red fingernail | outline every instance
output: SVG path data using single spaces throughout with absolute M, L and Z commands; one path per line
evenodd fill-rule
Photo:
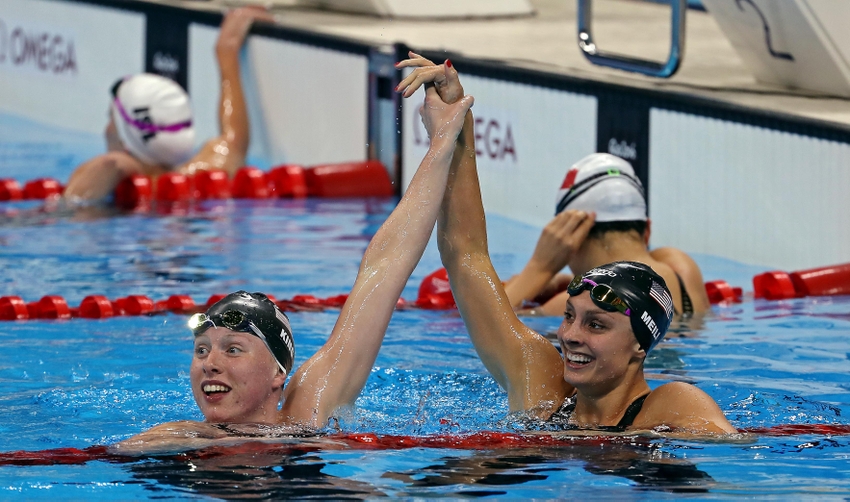
M 451 68 L 452 66 L 452 64 L 450 60 L 448 58 L 445 63 L 447 67 Z

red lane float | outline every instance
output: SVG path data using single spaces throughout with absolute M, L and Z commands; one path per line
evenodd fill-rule
M 219 199 L 229 199 L 232 195 L 232 186 L 227 172 L 222 170 L 200 170 L 195 173 L 194 178 L 194 198 L 198 200 Z
M 368 161 L 315 166 L 306 171 L 306 177 L 308 192 L 311 196 L 324 197 L 355 197 L 378 196 L 390 196 L 394 194 L 394 188 L 387 171 L 383 164 L 378 161 Z
M 64 187 L 57 180 L 50 178 L 39 178 L 26 183 L 23 188 L 23 199 L 45 199 L 49 197 L 61 195 L 64 189 Z
M 166 202 L 178 202 L 189 201 L 191 194 L 190 184 L 188 177 L 182 174 L 176 173 L 166 173 L 156 178 L 156 186 L 155 197 L 157 201 Z
M 21 200 L 23 197 L 23 192 L 18 182 L 13 179 L 0 179 L 0 201 Z
M 705 284 L 706 291 L 711 304 L 719 304 L 742 303 L 743 292 L 741 287 L 731 287 L 726 281 L 722 280 L 708 281 Z
M 788 273 L 780 271 L 770 271 L 753 277 L 754 293 L 755 298 L 761 298 L 773 300 L 810 296 L 819 296 L 842 295 L 850 294 L 850 263 L 842 264 Z
M 79 307 L 80 317 L 92 319 L 107 318 L 115 315 L 115 310 L 111 301 L 108 300 L 105 296 L 97 295 L 90 295 L 83 299 Z
M 452 294 L 446 269 L 441 268 L 425 277 L 422 282 L 418 291 L 418 296 L 415 305 L 420 308 L 427 309 L 450 309 L 457 308 Z
M 114 202 L 117 207 L 129 210 L 146 210 L 150 208 L 150 204 L 153 197 L 152 183 L 149 177 L 141 175 L 132 175 L 123 179 L 118 185 L 114 193 Z
M 29 319 L 29 312 L 26 304 L 19 296 L 8 296 L 0 298 L 0 320 L 24 320 Z
M 233 181 L 233 198 L 246 198 L 257 199 L 269 197 L 269 183 L 264 172 L 257 168 L 253 167 L 243 167 L 237 171 Z
M 305 170 L 302 166 L 294 165 L 281 165 L 270 170 L 267 176 L 274 196 L 300 198 L 307 197 L 308 191 Z

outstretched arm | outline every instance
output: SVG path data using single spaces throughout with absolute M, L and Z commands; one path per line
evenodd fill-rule
M 558 352 L 550 342 L 522 324 L 513 311 L 488 254 L 485 219 L 477 175 L 472 114 L 468 111 L 454 153 L 438 221 L 438 241 L 442 260 L 448 271 L 453 293 L 471 338 L 482 361 L 493 376 L 507 392 L 511 410 L 530 410 L 547 417 L 572 389 L 563 381 L 563 363 Z M 456 71 L 447 64 L 434 67 L 433 63 L 412 53 L 410 58 L 400 66 L 417 68 L 401 83 L 400 90 L 408 97 L 417 87 L 445 74 L 447 81 L 436 88 L 446 95 L 457 95 L 460 85 Z
M 273 17 L 264 9 L 256 7 L 245 7 L 228 12 L 223 20 L 215 49 L 221 77 L 221 92 L 219 106 L 219 115 L 220 135 L 207 142 L 195 157 L 181 167 L 181 172 L 191 174 L 198 170 L 223 169 L 231 175 L 244 164 L 250 140 L 249 121 L 240 74 L 239 54 L 252 23 L 256 21 L 273 21 Z
M 442 102 L 434 89 L 430 88 L 426 96 L 422 116 L 431 141 L 429 150 L 400 202 L 372 239 L 363 257 L 355 283 L 326 344 L 295 373 L 285 391 L 281 420 L 322 427 L 336 407 L 353 402 L 359 394 L 370 373 L 395 306 L 410 275 L 421 258 L 435 224 L 457 135 L 461 128 L 463 117 L 472 104 L 472 97 L 466 97 L 451 106 Z

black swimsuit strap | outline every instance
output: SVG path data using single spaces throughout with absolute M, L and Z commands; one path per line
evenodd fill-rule
M 594 429 L 610 432 L 622 432 L 632 425 L 635 419 L 641 410 L 645 400 L 649 394 L 645 394 L 634 400 L 627 408 L 620 422 L 615 426 L 599 426 Z M 576 400 L 574 396 L 566 399 L 562 405 L 552 416 L 548 421 L 551 423 L 556 423 L 567 428 L 574 428 L 575 426 L 570 427 L 569 422 L 576 407 Z
M 686 289 L 683 281 L 679 274 L 674 272 L 675 273 L 679 283 L 682 301 L 682 314 L 693 314 L 694 312 L 692 301 Z
M 616 427 L 621 430 L 625 430 L 632 425 L 635 419 L 641 410 L 645 400 L 649 394 L 644 395 L 639 397 L 632 402 L 627 409 L 624 415 Z

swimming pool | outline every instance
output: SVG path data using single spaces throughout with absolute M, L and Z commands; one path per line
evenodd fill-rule
M 359 497 L 505 496 L 514 497 L 678 498 L 690 492 L 713 499 L 757 495 L 777 499 L 805 496 L 845 499 L 850 495 L 850 435 L 809 434 L 789 436 L 758 436 L 746 442 L 703 442 L 666 439 L 530 444 L 520 448 L 494 448 L 479 440 L 446 447 L 378 448 L 282 444 L 275 448 L 254 445 L 226 455 L 188 455 L 138 459 L 128 462 L 92 461 L 76 465 L 0 466 L 0 493 L 4 497 L 110 498 Z M 7 204 L 0 231 L 0 264 L 3 269 L 2 295 L 16 294 L 31 302 L 46 294 L 62 294 L 75 306 L 86 295 L 101 294 L 111 298 L 140 293 L 159 300 L 173 294 L 188 294 L 201 303 L 211 294 L 240 289 L 267 291 L 282 299 L 305 293 L 325 297 L 348 292 L 364 249 L 395 203 L 392 199 L 245 201 L 208 202 L 182 215 L 34 213 L 35 202 Z M 192 344 L 182 316 L 168 315 L 90 320 L 3 322 L 0 326 L 0 395 L 2 451 L 82 448 L 115 442 L 164 421 L 201 418 L 187 381 Z M 850 411 L 850 297 L 832 297 L 777 302 L 755 301 L 718 309 L 702 322 L 678 323 L 648 361 L 647 370 L 652 387 L 674 378 L 693 382 L 711 395 L 737 428 L 798 424 L 847 424 Z M 394 435 L 458 437 L 483 430 L 513 432 L 520 426 L 507 414 L 506 398 L 479 361 L 456 312 L 399 310 L 392 320 L 373 373 L 355 407 L 338 414 L 342 431 Z M 505 275 L 519 270 L 536 241 L 538 230 L 495 216 L 488 220 L 495 266 Z M 337 311 L 291 313 L 299 365 L 323 343 L 336 319 Z M 721 278 L 744 287 L 759 268 L 697 255 L 707 279 Z M 433 241 L 402 296 L 414 300 L 420 279 L 441 265 Z M 538 332 L 555 332 L 559 318 L 527 318 Z

